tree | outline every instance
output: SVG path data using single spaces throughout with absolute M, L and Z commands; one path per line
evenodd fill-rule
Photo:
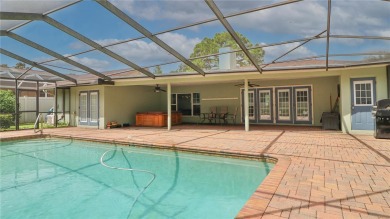
M 0 90 L 0 128 L 8 128 L 13 124 L 15 109 L 16 98 L 13 92 L 9 90 Z
M 17 62 L 19 63 L 16 63 L 15 68 L 20 69 L 25 69 L 26 68 L 26 64 L 21 62 Z
M 153 73 L 156 75 L 161 75 L 163 72 L 160 66 L 159 65 L 155 67 Z
M 8 65 L 6 64 L 1 64 L 0 67 L 3 67 L 8 68 Z
M 231 47 L 232 50 L 240 50 L 240 48 L 228 32 L 223 32 L 219 33 L 216 33 L 213 38 L 204 38 L 200 43 L 196 44 L 190 58 L 205 56 L 219 53 L 219 49 L 225 47 Z M 203 69 L 208 70 L 217 68 L 219 63 L 219 56 L 215 55 L 191 60 L 194 64 Z M 236 57 L 237 65 L 240 67 L 248 66 L 252 65 L 252 64 L 248 57 L 242 52 L 237 52 Z M 250 50 L 252 57 L 256 60 L 257 64 L 261 64 L 263 62 L 264 52 L 261 48 Z M 246 45 L 247 48 L 250 48 L 254 46 L 258 46 L 259 44 L 254 45 L 250 42 L 248 38 L 239 33 L 237 33 L 242 42 Z M 194 71 L 186 65 L 182 64 L 177 71 L 183 72 Z

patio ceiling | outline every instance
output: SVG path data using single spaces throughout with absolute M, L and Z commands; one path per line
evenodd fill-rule
M 315 68 L 325 69 L 343 66 L 367 65 L 375 63 L 390 63 L 390 15 L 390 2 L 384 0 L 362 1 L 330 1 L 276 0 L 258 1 L 212 0 L 196 1 L 174 0 L 127 1 L 107 0 L 85 1 L 64 0 L 58 1 L 7 0 L 0 2 L 0 28 L 1 44 L 0 53 L 1 63 L 12 67 L 19 61 L 28 65 L 22 75 L 19 71 L 3 70 L 0 80 L 13 72 L 19 72 L 15 79 L 22 79 L 28 76 L 30 71 L 42 70 L 55 76 L 52 81 L 68 81 L 76 84 L 90 80 L 109 81 L 127 78 L 153 78 L 175 75 L 205 75 L 219 73 L 244 72 L 250 71 L 262 73 L 267 71 Z M 211 49 L 212 45 L 201 48 L 198 44 L 203 40 L 208 40 L 221 33 L 226 33 L 223 37 L 236 45 L 231 50 L 219 51 Z M 218 64 L 218 59 L 234 53 L 237 62 L 232 69 L 221 68 Z

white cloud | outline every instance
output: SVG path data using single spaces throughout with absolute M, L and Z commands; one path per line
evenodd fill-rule
M 299 45 L 301 44 L 297 42 L 295 43 L 287 44 L 276 46 L 262 48 L 265 52 L 265 61 L 266 63 L 272 61 L 280 56 L 285 53 Z M 317 55 L 317 54 L 306 47 L 305 46 L 301 46 L 287 55 L 282 58 L 283 59 L 293 59 L 297 58 L 308 57 Z
M 86 50 L 91 48 L 91 47 L 84 43 L 80 41 L 75 41 L 69 44 L 69 48 L 73 49 L 74 50 Z
M 120 44 L 115 46 L 107 47 L 109 49 L 124 57 L 129 60 L 134 62 L 141 66 L 145 66 L 168 62 L 174 61 L 178 60 L 156 44 L 152 42 L 148 42 L 143 40 L 137 40 L 126 43 Z M 192 52 L 195 45 L 201 41 L 199 38 L 188 38 L 183 35 L 175 33 L 167 33 L 159 36 L 159 38 L 165 42 L 174 49 L 187 58 Z M 117 39 L 106 39 L 104 40 L 95 41 L 101 45 L 105 45 L 121 41 Z
M 1 2 L 0 0 L 0 5 L 1 11 L 10 12 L 16 12 L 35 13 L 44 13 L 68 4 L 74 1 L 70 0 L 51 1 L 43 0 L 2 0 Z
M 317 2 L 310 2 L 295 3 L 261 11 L 247 14 L 229 19 L 233 26 L 244 29 L 262 31 L 267 33 L 288 34 L 296 34 L 302 36 L 313 36 L 326 29 L 326 8 Z
M 153 20 L 168 19 L 176 21 L 180 23 L 187 22 L 194 22 L 213 17 L 214 15 L 205 2 L 201 1 L 176 0 L 174 1 L 170 0 L 148 1 L 122 0 L 113 0 L 112 2 L 115 6 L 129 14 L 129 15 L 138 17 L 144 19 L 149 20 Z
M 83 57 L 81 58 L 73 56 L 69 58 L 72 59 L 72 60 L 80 63 L 93 69 L 97 71 L 105 71 L 110 66 L 110 62 L 109 61 L 92 58 L 87 57 Z M 68 55 L 63 55 L 66 56 Z
M 175 33 L 164 33 L 166 34 L 159 35 L 159 38 L 168 44 L 175 49 L 181 54 L 186 57 L 189 57 L 193 50 L 196 44 L 197 44 L 202 41 L 201 40 L 200 38 L 189 38 L 184 35 Z
M 340 34 L 363 35 L 373 35 L 373 32 L 377 32 L 386 29 L 390 29 L 390 18 L 389 14 L 390 8 L 390 4 L 383 1 L 335 1 L 334 5 L 332 8 L 332 13 L 331 34 Z
M 292 34 L 301 37 L 313 36 L 326 29 L 327 25 L 327 1 L 322 1 L 312 0 L 293 3 L 240 16 L 233 17 L 228 19 L 237 30 L 259 31 L 274 34 Z M 390 29 L 390 4 L 383 1 L 332 1 L 331 22 L 331 34 L 341 34 L 372 35 L 376 32 L 383 30 Z M 129 15 L 148 20 L 154 20 L 169 19 L 181 23 L 184 21 L 188 23 L 208 19 L 213 14 L 206 4 L 202 1 L 171 0 L 149 1 L 143 1 L 128 0 L 124 1 L 113 1 L 119 8 L 127 12 Z M 237 12 L 256 7 L 273 4 L 281 1 L 252 1 L 248 0 L 240 1 L 215 1 L 225 15 L 231 12 Z M 191 31 L 197 31 L 197 28 L 192 28 Z

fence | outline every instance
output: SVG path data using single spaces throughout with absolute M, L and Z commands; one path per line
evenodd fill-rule
M 18 109 L 21 111 L 35 111 L 36 109 L 36 97 L 19 97 L 20 108 Z M 47 112 L 51 109 L 50 108 L 54 107 L 55 101 L 54 97 L 40 97 L 39 100 L 39 111 L 44 113 L 43 116 L 47 115 L 43 112 Z M 19 121 L 21 124 L 24 123 L 32 123 L 35 121 L 36 117 L 36 113 L 34 112 L 23 112 L 25 113 L 21 113 Z

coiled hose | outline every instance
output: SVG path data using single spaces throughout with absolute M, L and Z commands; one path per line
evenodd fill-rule
M 127 218 L 129 217 L 132 211 L 134 206 L 138 199 L 141 195 L 152 183 L 155 179 L 156 177 L 155 173 L 152 172 L 147 170 L 138 169 L 130 168 L 126 168 L 111 166 L 107 164 L 104 162 L 104 158 L 106 154 L 112 151 L 115 151 L 115 149 L 110 149 L 112 150 L 106 150 L 108 151 L 104 152 L 100 158 L 100 162 L 104 167 L 112 169 L 127 171 L 131 171 L 148 173 L 148 174 L 152 175 L 152 177 L 151 179 L 146 185 L 139 193 L 134 200 L 130 207 L 130 210 Z

